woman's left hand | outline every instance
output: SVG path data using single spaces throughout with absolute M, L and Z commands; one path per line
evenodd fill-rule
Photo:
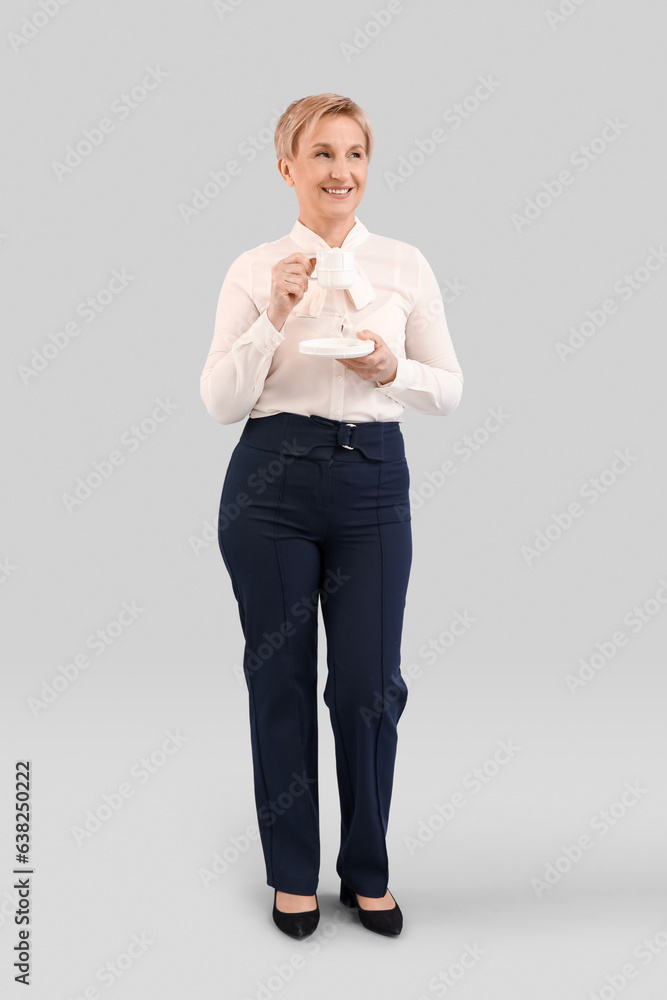
M 362 379 L 374 381 L 376 380 L 383 384 L 393 381 L 396 376 L 398 359 L 385 342 L 381 336 L 369 330 L 365 329 L 355 335 L 360 339 L 372 339 L 375 343 L 375 348 L 373 352 L 363 357 L 351 359 L 337 359 L 339 363 L 357 373 Z

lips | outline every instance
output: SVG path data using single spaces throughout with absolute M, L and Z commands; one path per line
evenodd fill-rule
M 352 188 L 328 188 L 324 187 L 323 190 L 330 196 L 334 198 L 344 198 L 348 196 L 351 192 Z

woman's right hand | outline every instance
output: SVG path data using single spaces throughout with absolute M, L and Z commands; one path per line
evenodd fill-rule
M 267 311 L 267 316 L 276 330 L 280 331 L 291 311 L 303 299 L 308 287 L 308 277 L 315 268 L 316 256 L 310 257 L 304 253 L 297 252 L 277 262 L 271 269 L 271 290 L 270 301 Z

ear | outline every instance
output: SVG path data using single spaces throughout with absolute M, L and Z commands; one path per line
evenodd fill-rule
M 289 186 L 293 186 L 294 182 L 291 176 L 289 166 L 289 162 L 281 157 L 277 163 L 278 170 L 285 181 Z

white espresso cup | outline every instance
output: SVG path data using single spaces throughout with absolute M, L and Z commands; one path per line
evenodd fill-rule
M 321 287 L 341 289 L 350 288 L 354 283 L 357 277 L 355 269 L 354 250 L 343 250 L 335 248 L 333 249 L 321 250 L 308 256 L 316 256 L 316 264 L 313 272 L 309 275 L 309 279 L 316 280 Z

